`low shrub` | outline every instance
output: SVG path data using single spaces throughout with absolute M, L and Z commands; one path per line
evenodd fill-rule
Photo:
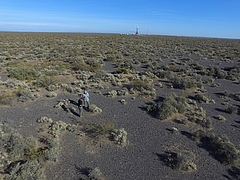
M 95 168 L 84 168 L 80 169 L 80 171 L 83 176 L 84 177 L 79 178 L 81 179 L 88 180 L 102 180 L 106 179 L 102 176 L 102 174 L 101 170 L 97 167 Z
M 14 100 L 16 97 L 16 95 L 14 94 L 5 93 L 1 93 L 0 96 L 0 105 L 12 105 Z
M 89 111 L 93 113 L 101 113 L 102 111 L 102 109 L 98 107 L 94 104 L 90 104 L 89 107 Z
M 72 64 L 72 70 L 77 71 L 81 70 L 88 71 L 96 72 L 100 70 L 102 66 L 97 60 L 84 61 L 82 60 L 80 61 L 76 61 L 73 63 Z
M 88 176 L 90 180 L 101 180 L 102 174 L 101 170 L 97 167 L 93 169 L 90 169 L 87 175 Z
M 111 139 L 117 143 L 115 144 L 118 144 L 122 146 L 125 146 L 127 143 L 127 132 L 123 129 L 125 128 L 120 128 L 122 129 L 114 129 L 110 132 L 111 136 Z
M 34 100 L 36 98 L 32 92 L 30 90 L 19 88 L 16 92 L 17 98 L 18 96 L 18 101 L 21 102 L 25 102 L 29 100 Z
M 147 90 L 152 86 L 148 81 L 139 79 L 134 80 L 130 81 L 129 85 L 129 89 L 133 88 L 135 90 L 142 91 L 144 89 L 145 91 L 145 89 Z
M 15 78 L 19 80 L 33 80 L 37 78 L 38 77 L 38 73 L 35 69 L 27 67 L 18 67 L 16 68 L 12 68 L 8 70 L 9 74 L 9 75 L 11 78 Z
M 163 155 L 163 160 L 165 164 L 175 170 L 183 172 L 191 172 L 197 170 L 197 166 L 194 161 L 195 159 L 195 154 L 192 152 L 188 151 L 184 151 L 182 152 L 167 152 Z
M 209 103 L 212 101 L 210 99 L 203 94 L 201 93 L 199 93 L 193 96 L 194 101 L 195 100 L 199 102 L 199 103 L 204 102 L 205 103 Z
M 165 98 L 163 102 L 154 103 L 150 105 L 147 106 L 147 111 L 155 117 L 161 120 L 162 120 L 166 119 L 170 117 L 176 113 L 184 113 L 186 110 L 187 106 L 187 102 L 186 98 L 182 96 L 178 96 L 175 94 L 171 94 Z
M 38 139 L 32 137 L 24 138 L 19 133 L 14 133 L 14 129 L 12 129 L 8 124 L 4 123 L 0 124 L 0 128 L 1 132 L 0 137 L 0 141 L 2 148 L 1 150 L 3 155 L 7 158 L 7 161 L 1 161 L 1 174 L 4 179 L 20 180 L 21 179 L 35 179 L 42 180 L 46 179 L 44 172 L 45 168 L 44 165 L 47 160 L 56 161 L 59 151 L 59 145 L 57 141 L 53 138 L 45 137 Z M 2 154 L 0 157 L 3 157 Z
M 225 111 L 230 114 L 236 114 L 238 112 L 238 108 L 235 106 L 230 105 L 226 107 Z
M 33 179 L 36 180 L 45 180 L 46 178 L 45 174 L 44 173 L 44 169 L 42 165 L 37 161 L 18 161 L 20 162 L 11 163 L 6 170 L 6 179 L 13 180 Z
M 109 136 L 111 132 L 115 129 L 115 125 L 112 123 L 107 123 L 99 125 L 95 124 L 92 124 L 88 125 L 85 127 L 85 131 L 90 137 L 95 138 L 100 138 L 102 136 Z
M 202 81 L 198 81 L 197 79 L 183 78 L 178 77 L 174 76 L 173 78 L 170 78 L 170 82 L 171 82 L 173 87 L 175 88 L 182 89 L 187 90 L 185 89 L 196 88 L 202 88 Z
M 41 75 L 43 76 L 39 76 L 34 83 L 34 85 L 38 87 L 42 87 L 46 88 L 51 85 L 53 85 L 57 83 L 56 79 L 52 76 Z
M 193 133 L 193 139 L 199 142 L 201 147 L 202 147 L 208 151 L 209 151 L 212 156 L 220 162 L 227 165 L 234 164 L 234 162 L 240 158 L 239 150 L 235 147 L 235 146 L 228 138 L 223 136 L 219 136 L 214 134 L 207 135 L 204 131 L 195 131 L 197 132 Z
M 209 117 L 207 117 L 206 109 L 205 111 L 202 107 L 198 107 L 195 103 L 194 105 L 192 104 L 187 110 L 185 114 L 186 118 L 187 116 L 188 121 L 193 122 L 200 125 L 205 128 L 210 128 L 208 129 L 212 128 L 212 119 Z

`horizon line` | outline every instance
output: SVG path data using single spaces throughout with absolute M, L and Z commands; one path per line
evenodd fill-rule
M 194 36 L 180 35 L 162 34 L 156 34 L 138 33 L 139 34 L 132 33 L 128 33 L 110 32 L 88 32 L 70 31 L 1 31 L 0 29 L 0 33 L 54 33 L 58 34 L 56 33 L 76 34 L 108 34 L 125 35 L 143 36 L 159 36 L 176 37 L 181 37 L 192 38 L 196 38 L 205 39 L 203 38 L 210 39 L 219 39 L 236 40 L 240 40 L 240 38 L 221 37 L 207 36 Z

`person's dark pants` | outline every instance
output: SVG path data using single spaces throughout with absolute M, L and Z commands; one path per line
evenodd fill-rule
M 83 106 L 79 106 L 78 109 L 79 107 L 79 116 L 82 117 L 83 115 Z

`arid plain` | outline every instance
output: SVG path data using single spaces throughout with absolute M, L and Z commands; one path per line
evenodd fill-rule
M 240 127 L 240 40 L 224 39 L 139 35 L 55 33 L 9 33 L 1 32 L 0 37 L 0 137 L 1 141 L 0 152 L 0 179 L 96 179 L 117 179 L 121 180 L 132 179 L 175 179 L 240 179 L 239 133 Z M 80 119 L 77 105 L 78 95 L 85 89 L 90 93 L 90 110 L 84 112 Z

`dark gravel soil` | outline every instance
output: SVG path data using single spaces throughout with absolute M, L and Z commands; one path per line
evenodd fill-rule
M 192 179 L 228 179 L 229 175 L 226 166 L 217 161 L 205 150 L 201 148 L 193 141 L 181 132 L 190 132 L 199 128 L 195 126 L 189 127 L 171 122 L 167 121 L 160 121 L 148 115 L 144 108 L 149 100 L 138 96 L 134 100 L 132 97 L 122 97 L 112 98 L 97 94 L 90 90 L 91 99 L 91 103 L 95 104 L 104 111 L 100 114 L 94 115 L 88 112 L 84 112 L 82 122 L 77 125 L 96 123 L 104 123 L 113 122 L 117 128 L 124 128 L 128 134 L 128 146 L 122 147 L 117 145 L 105 138 L 102 138 L 95 142 L 89 138 L 80 136 L 77 132 L 66 132 L 60 137 L 61 151 L 57 162 L 49 164 L 46 169 L 47 179 L 65 180 L 68 179 L 80 179 L 85 177 L 83 169 L 99 167 L 105 179 L 131 180 L 162 179 Z M 77 124 L 79 117 L 71 113 L 67 113 L 62 109 L 56 109 L 53 107 L 58 101 L 66 98 L 77 101 L 77 95 L 69 94 L 58 92 L 57 98 L 49 98 L 43 97 L 35 101 L 17 104 L 11 107 L 4 107 L 0 108 L 0 121 L 8 121 L 25 136 L 38 136 L 36 120 L 42 116 L 46 116 L 50 117 L 55 121 L 61 120 L 68 123 Z M 240 115 L 231 115 L 215 109 L 224 109 L 222 102 L 227 101 L 239 105 L 239 102 L 229 99 L 220 99 L 215 93 L 225 90 L 236 91 L 239 86 L 229 81 L 218 81 L 222 85 L 218 88 L 206 87 L 211 98 L 215 100 L 217 104 L 200 104 L 203 108 L 207 110 L 207 114 L 213 119 L 213 127 L 210 131 L 214 133 L 228 136 L 233 143 L 239 144 L 239 130 L 237 121 Z M 196 154 L 196 158 L 197 170 L 191 173 L 183 173 L 175 171 L 165 165 L 161 160 L 161 155 L 166 151 L 177 151 L 180 150 L 189 150 Z M 170 93 L 169 88 L 157 89 L 158 96 L 163 96 Z M 228 120 L 221 122 L 213 117 L 222 114 Z M 173 127 L 177 127 L 179 132 L 172 134 L 168 129 Z M 118 101 L 124 98 L 128 104 L 123 105 Z

